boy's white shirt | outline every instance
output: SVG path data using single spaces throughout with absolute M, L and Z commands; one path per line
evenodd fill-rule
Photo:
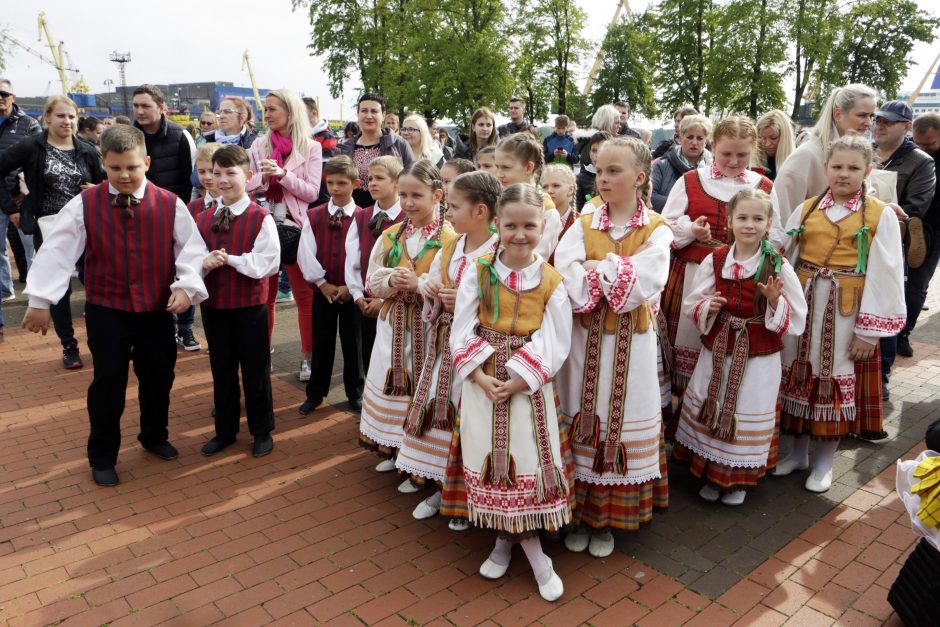
M 346 256 L 344 273 L 346 284 L 354 303 L 365 296 L 365 289 L 362 277 L 360 250 L 361 244 L 357 224 L 354 220 L 347 232 L 345 247 Z M 390 221 L 396 220 L 401 212 L 400 199 L 396 201 L 389 209 L 381 209 L 377 200 L 374 212 L 384 212 Z
M 277 274 L 280 264 L 280 242 L 273 216 L 269 214 L 263 219 L 261 227 L 250 252 L 239 255 L 229 254 L 227 264 L 243 275 L 253 279 L 261 279 Z M 239 201 L 228 206 L 234 216 L 238 217 L 247 210 L 251 202 L 246 193 Z M 226 205 L 220 196 L 214 199 L 217 204 L 214 211 L 214 215 L 218 215 Z
M 315 236 L 309 218 L 303 225 L 297 256 L 297 262 L 306 281 L 319 287 L 326 282 L 326 271 L 322 266 L 317 258 L 317 245 Z M 331 197 L 327 205 L 327 209 L 331 217 L 341 211 L 346 217 L 351 217 L 355 214 L 356 205 L 352 197 L 346 205 L 337 206 Z M 352 223 L 349 228 L 350 231 L 356 223 Z M 344 250 L 346 244 L 344 240 Z

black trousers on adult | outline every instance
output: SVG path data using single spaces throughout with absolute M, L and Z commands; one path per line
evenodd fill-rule
M 240 403 L 239 368 L 241 373 L 248 427 L 252 436 L 259 437 L 268 435 L 274 428 L 273 404 L 270 375 L 270 347 L 267 324 L 267 304 L 243 308 L 225 309 L 203 306 L 204 329 L 210 348 L 209 358 L 213 378 L 216 436 L 233 440 L 239 431 L 241 407 Z
M 363 373 L 367 374 L 370 366 L 371 358 L 377 332 L 377 319 L 364 315 L 357 306 L 355 311 L 357 320 L 360 327 L 361 349 L 361 353 L 363 365 Z
M 100 469 L 114 467 L 121 444 L 121 419 L 124 409 L 130 362 L 138 380 L 138 397 L 140 408 L 140 432 L 137 439 L 145 446 L 157 445 L 168 440 L 168 412 L 177 353 L 172 315 L 163 311 L 137 313 L 123 311 L 86 303 L 86 326 L 94 369 L 93 380 L 88 390 L 87 404 L 91 427 L 87 448 L 90 466 Z
M 327 396 L 330 388 L 335 354 L 337 329 L 339 330 L 340 342 L 344 360 L 343 375 L 344 388 L 347 399 L 361 399 L 364 384 L 360 350 L 360 337 L 356 314 L 358 308 L 351 300 L 345 303 L 330 303 L 317 289 L 314 293 L 312 308 L 312 376 L 306 387 L 307 399 L 321 399 Z
M 50 310 L 50 314 L 55 331 L 63 347 L 67 347 L 77 343 L 75 338 L 71 310 L 70 296 L 72 295 L 71 281 L 65 293 L 59 302 L 51 305 Z M 41 232 L 37 229 L 33 236 L 34 254 L 38 252 L 43 244 L 43 240 Z

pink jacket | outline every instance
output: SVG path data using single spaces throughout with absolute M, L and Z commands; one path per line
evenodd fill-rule
M 308 205 L 317 199 L 321 182 L 322 162 L 322 149 L 318 142 L 309 140 L 309 152 L 305 158 L 296 151 L 292 152 L 284 166 L 286 173 L 279 181 L 284 191 L 284 198 L 291 220 L 297 225 L 302 227 L 307 219 Z M 263 180 L 261 174 L 261 162 L 269 157 L 270 149 L 266 147 L 265 136 L 259 136 L 252 144 L 249 151 L 250 167 L 254 175 L 247 185 L 247 192 L 264 193 L 268 186 Z

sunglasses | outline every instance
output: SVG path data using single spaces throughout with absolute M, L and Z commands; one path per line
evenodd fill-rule
M 400 129 L 400 133 L 406 133 L 419 132 L 417 128 L 409 127 L 403 127 L 401 128 Z
M 0 98 L 5 99 L 14 96 L 15 94 L 5 91 L 0 91 Z
M 202 126 L 210 126 L 214 123 L 210 121 L 201 121 L 200 124 Z

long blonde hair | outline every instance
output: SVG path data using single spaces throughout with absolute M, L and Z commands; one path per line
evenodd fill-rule
M 288 89 L 279 89 L 267 93 L 265 97 L 272 96 L 280 100 L 287 110 L 289 115 L 288 126 L 293 146 L 292 150 L 306 159 L 309 152 L 309 144 L 311 131 L 306 107 L 300 97 Z M 271 149 L 270 135 L 272 131 L 268 129 L 264 136 L 264 153 L 269 153 Z
M 759 140 L 761 131 L 767 128 L 772 128 L 777 130 L 779 134 L 779 140 L 775 157 L 776 168 L 779 170 L 784 161 L 791 155 L 795 147 L 793 127 L 790 119 L 784 112 L 775 109 L 764 114 L 757 122 L 757 130 Z M 763 167 L 767 167 L 767 154 L 760 146 L 757 152 L 757 164 Z
M 806 134 L 801 141 L 801 144 L 811 138 L 819 142 L 824 155 L 832 142 L 839 138 L 839 133 L 834 120 L 834 109 L 849 111 L 854 108 L 858 101 L 864 98 L 877 99 L 877 91 L 863 84 L 850 84 L 843 87 L 837 87 L 833 89 L 820 112 L 817 122 L 810 133 Z
M 413 114 L 406 117 L 401 124 L 400 131 L 401 127 L 412 126 L 417 129 L 420 140 L 420 146 L 419 150 L 415 152 L 415 159 L 430 159 L 433 142 L 428 128 L 426 122 L 422 116 Z

